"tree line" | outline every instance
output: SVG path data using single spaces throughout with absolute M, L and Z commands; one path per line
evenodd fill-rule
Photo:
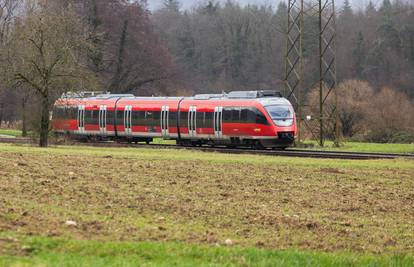
M 0 0 L 0 58 L 1 62 L 0 107 L 0 124 L 4 121 L 21 121 L 25 133 L 28 127 L 43 136 L 41 143 L 45 146 L 49 124 L 48 115 L 55 99 L 63 92 L 82 90 L 110 91 L 116 93 L 134 93 L 138 95 L 190 95 L 194 93 L 210 93 L 234 90 L 267 89 L 283 90 L 284 62 L 287 9 L 286 3 L 282 2 L 276 7 L 269 5 L 242 5 L 230 0 L 224 3 L 209 1 L 184 11 L 179 0 L 165 0 L 163 6 L 156 11 L 150 12 L 146 1 L 102 0 Z M 413 126 L 412 112 L 414 92 L 414 3 L 384 0 L 376 6 L 371 1 L 364 9 L 356 10 L 345 0 L 337 12 L 337 55 L 338 77 L 342 108 L 341 124 L 344 136 L 369 139 L 375 141 L 389 141 L 402 131 L 412 138 Z M 395 109 L 388 113 L 407 117 L 388 134 L 381 135 L 382 129 L 372 131 L 375 125 L 361 128 L 362 122 L 375 121 L 375 107 L 359 105 L 362 114 L 348 114 L 350 103 L 369 102 L 374 97 L 389 98 L 392 94 L 397 95 L 405 109 L 404 114 Z M 304 52 L 305 60 L 305 84 L 307 102 L 312 104 L 313 84 L 318 78 L 317 59 L 318 45 L 317 41 L 318 23 L 316 16 L 308 15 L 305 20 Z M 385 102 L 378 99 L 378 111 L 383 111 L 385 107 L 399 108 L 389 99 Z M 360 88 L 370 88 L 364 93 L 356 93 Z
M 354 10 L 349 1 L 345 0 L 341 3 L 336 15 L 337 33 L 337 67 L 340 120 L 343 136 L 347 138 L 383 142 L 414 142 L 414 112 L 412 100 L 414 96 L 414 4 L 409 2 L 384 0 L 376 5 L 370 1 L 364 9 Z M 190 10 L 181 10 L 179 0 L 166 0 L 163 7 L 153 14 L 152 19 L 162 39 L 168 46 L 173 55 L 178 68 L 186 75 L 186 81 L 191 83 L 191 91 L 202 92 L 217 92 L 235 90 L 264 89 L 277 89 L 283 91 L 285 70 L 284 59 L 286 49 L 287 5 L 283 1 L 275 8 L 270 5 L 251 5 L 243 6 L 234 1 L 228 1 L 221 5 L 218 1 L 209 1 Z M 304 78 L 305 101 L 308 106 L 318 106 L 315 85 L 319 78 L 318 15 L 310 10 L 305 17 L 304 50 Z M 305 1 L 308 8 L 310 3 Z

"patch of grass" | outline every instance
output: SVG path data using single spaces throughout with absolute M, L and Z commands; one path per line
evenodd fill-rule
M 5 135 L 15 137 L 21 137 L 22 133 L 20 130 L 6 129 L 0 129 L 0 135 Z
M 161 138 L 154 138 L 152 144 L 163 145 L 175 145 L 176 143 L 176 141 L 174 140 L 165 140 Z
M 198 246 L 169 242 L 164 243 L 146 242 L 135 243 L 127 242 L 106 242 L 66 240 L 36 237 L 24 239 L 21 253 L 26 256 L 0 256 L 0 266 L 7 266 L 138 266 L 299 266 L 394 266 L 411 266 L 414 262 L 414 257 L 403 255 L 393 255 L 377 256 L 347 253 L 300 252 L 292 250 L 282 251 L 277 251 L 255 248 Z
M 260 165 L 258 166 L 290 166 L 313 167 L 315 168 L 322 167 L 370 169 L 414 169 L 414 165 L 412 160 L 399 159 L 391 160 L 369 160 L 365 161 L 351 160 L 315 159 L 308 159 L 289 157 L 281 157 L 254 155 L 236 155 L 232 154 L 204 152 L 182 149 L 178 150 L 173 148 L 159 149 L 135 148 L 105 148 L 78 146 L 51 146 L 47 149 L 37 147 L 28 145 L 20 145 L 0 144 L 1 151 L 14 153 L 43 154 L 77 155 L 81 154 L 96 157 L 111 155 L 119 157 L 125 157 L 137 159 L 173 161 L 186 161 L 190 160 L 199 161 L 206 161 L 212 164 L 217 163 L 226 163 L 230 164 L 234 163 Z
M 342 143 L 340 147 L 335 147 L 332 141 L 326 142 L 326 146 L 322 148 L 318 146 L 317 142 L 306 141 L 305 144 L 314 146 L 307 149 L 316 150 L 339 151 L 357 152 L 378 153 L 394 153 L 401 154 L 414 153 L 414 144 L 385 144 L 375 143 L 353 142 L 346 142 Z

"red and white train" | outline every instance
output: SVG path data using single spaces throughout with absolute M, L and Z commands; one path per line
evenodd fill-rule
M 80 139 L 111 140 L 135 142 L 152 142 L 154 137 L 175 140 L 181 145 L 222 145 L 235 147 L 239 146 L 275 148 L 286 148 L 293 144 L 297 131 L 295 114 L 291 103 L 277 92 L 269 91 L 237 91 L 226 94 L 198 95 L 191 97 L 136 97 L 132 95 L 101 94 L 97 95 L 92 93 L 66 94 L 55 103 L 53 114 L 53 128 L 56 133 L 68 135 Z

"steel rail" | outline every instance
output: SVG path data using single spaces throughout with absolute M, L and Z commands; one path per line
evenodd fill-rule
M 110 142 L 97 142 L 85 143 L 72 141 L 68 144 L 62 144 L 65 145 L 87 146 L 94 147 L 102 147 L 115 148 L 119 147 L 126 148 L 130 147 L 137 148 L 162 149 L 172 149 L 187 150 L 233 154 L 256 155 L 277 156 L 292 157 L 309 158 L 332 159 L 364 160 L 394 159 L 401 158 L 414 159 L 414 154 L 404 154 L 382 153 L 348 152 L 350 151 L 331 151 L 309 150 L 293 149 L 295 148 L 284 150 L 272 150 L 268 149 L 258 150 L 253 150 L 249 148 L 230 148 L 222 147 L 200 146 L 181 146 L 165 144 L 142 144 Z M 0 143 L 25 144 L 33 144 L 32 140 L 28 138 L 0 138 Z

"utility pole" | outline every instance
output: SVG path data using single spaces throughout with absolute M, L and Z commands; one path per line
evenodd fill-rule
M 301 144 L 302 138 L 302 108 L 303 104 L 302 97 L 303 85 L 302 81 L 303 77 L 303 41 L 304 19 L 304 0 L 288 0 L 288 17 L 286 37 L 285 71 L 285 95 L 290 101 L 294 107 L 297 115 L 298 135 L 297 143 Z
M 292 103 L 296 109 L 298 116 L 299 142 L 302 141 L 303 132 L 307 132 L 311 134 L 313 139 L 317 139 L 320 146 L 324 146 L 326 138 L 330 138 L 334 141 L 335 145 L 339 145 L 339 135 L 340 137 L 338 106 L 336 66 L 336 23 L 335 0 L 329 0 L 311 0 L 307 1 L 306 10 L 304 0 L 289 0 L 288 5 L 288 28 L 286 34 L 287 43 L 285 59 L 286 63 L 285 85 L 286 83 L 286 96 Z M 305 95 L 311 88 L 304 88 L 303 83 L 303 65 L 304 59 L 303 51 L 305 44 L 303 39 L 305 26 L 305 16 L 318 17 L 318 36 L 313 37 L 319 39 L 319 58 L 318 56 L 319 79 L 317 83 L 319 86 L 319 103 L 318 107 L 305 107 Z M 307 121 L 303 115 L 305 110 L 310 113 L 313 110 L 318 110 L 318 114 L 312 114 L 313 120 Z

